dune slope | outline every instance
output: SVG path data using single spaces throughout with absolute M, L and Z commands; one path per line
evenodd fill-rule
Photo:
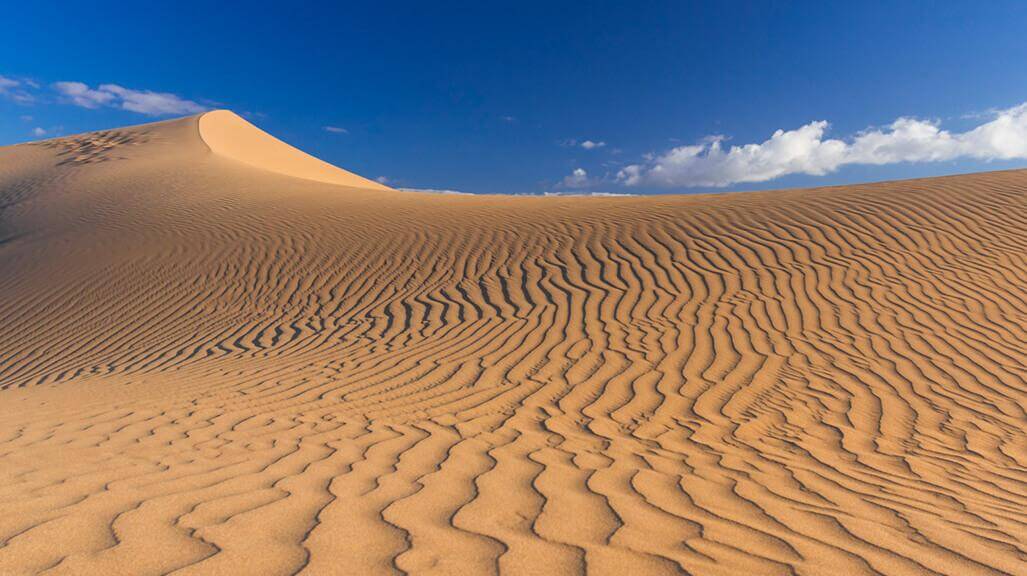
M 823 189 L 692 197 L 556 198 L 433 196 L 393 191 L 292 150 L 226 111 L 191 118 L 0 148 L 0 536 L 0 574 L 578 574 L 1027 574 L 1027 170 Z

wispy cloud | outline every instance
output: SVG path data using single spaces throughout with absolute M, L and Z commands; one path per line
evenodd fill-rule
M 330 133 L 341 134 L 347 134 L 349 133 L 347 129 L 340 127 L 327 125 L 322 127 L 323 130 Z
M 34 83 L 30 81 L 18 80 L 0 75 L 0 97 L 8 99 L 20 104 L 31 104 L 36 99 L 27 89 L 36 87 Z
M 722 187 L 737 183 L 762 182 L 792 174 L 825 175 L 847 165 L 880 165 L 902 163 L 949 161 L 959 159 L 994 160 L 1027 159 L 1027 102 L 1012 108 L 995 112 L 989 121 L 964 132 L 955 133 L 941 129 L 939 121 L 899 118 L 886 127 L 865 130 L 847 139 L 825 139 L 828 121 L 816 121 L 792 130 L 778 130 L 768 139 L 760 143 L 724 146 L 724 136 L 714 136 L 692 145 L 678 146 L 664 153 L 647 158 L 644 162 L 627 166 L 618 172 L 617 181 L 628 186 L 689 187 Z
M 115 98 L 114 94 L 106 91 L 90 89 L 86 84 L 79 82 L 63 81 L 54 83 L 53 87 L 71 103 L 78 106 L 86 108 L 94 109 L 112 102 Z
M 194 102 L 170 93 L 155 92 L 147 90 L 134 90 L 125 88 L 112 84 L 100 85 L 100 89 L 114 94 L 120 101 L 120 107 L 126 110 L 148 115 L 168 115 L 195 114 L 205 111 L 206 107 Z
M 567 147 L 579 147 L 588 150 L 598 149 L 606 146 L 606 142 L 602 141 L 596 141 L 588 139 L 584 140 L 580 140 L 572 138 L 565 139 L 558 142 L 560 146 Z
M 83 82 L 63 81 L 52 84 L 54 88 L 67 102 L 81 107 L 93 109 L 105 106 L 117 108 L 151 116 L 195 114 L 207 110 L 204 106 L 171 93 L 130 89 L 114 84 L 103 84 L 93 89 Z
M 47 134 L 47 130 L 41 127 L 35 127 L 32 131 L 33 136 L 40 137 L 44 136 Z

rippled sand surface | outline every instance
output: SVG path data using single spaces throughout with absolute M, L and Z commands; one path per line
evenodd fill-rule
M 0 574 L 694 574 L 698 575 L 1027 574 L 1027 170 L 810 190 L 647 198 L 547 198 L 426 195 L 393 191 L 290 150 L 226 111 L 209 115 L 0 149 Z

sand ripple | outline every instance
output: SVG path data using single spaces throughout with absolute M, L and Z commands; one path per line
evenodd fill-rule
M 209 151 L 190 119 L 0 150 L 0 558 L 0 573 L 96 574 L 551 574 L 1027 574 L 1027 172 L 1017 171 L 805 191 L 635 199 L 444 197 L 346 188 L 259 171 Z

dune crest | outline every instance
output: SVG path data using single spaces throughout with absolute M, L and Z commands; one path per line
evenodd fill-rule
M 0 574 L 567 574 L 740 576 L 905 575 L 993 576 L 1027 574 L 1027 170 L 841 187 L 692 197 L 544 198 L 383 193 L 366 181 L 291 150 L 226 111 L 0 149 Z
M 212 152 L 257 168 L 305 179 L 351 187 L 386 190 L 391 188 L 337 167 L 308 154 L 268 134 L 229 110 L 215 110 L 200 115 L 198 123 L 200 135 Z

